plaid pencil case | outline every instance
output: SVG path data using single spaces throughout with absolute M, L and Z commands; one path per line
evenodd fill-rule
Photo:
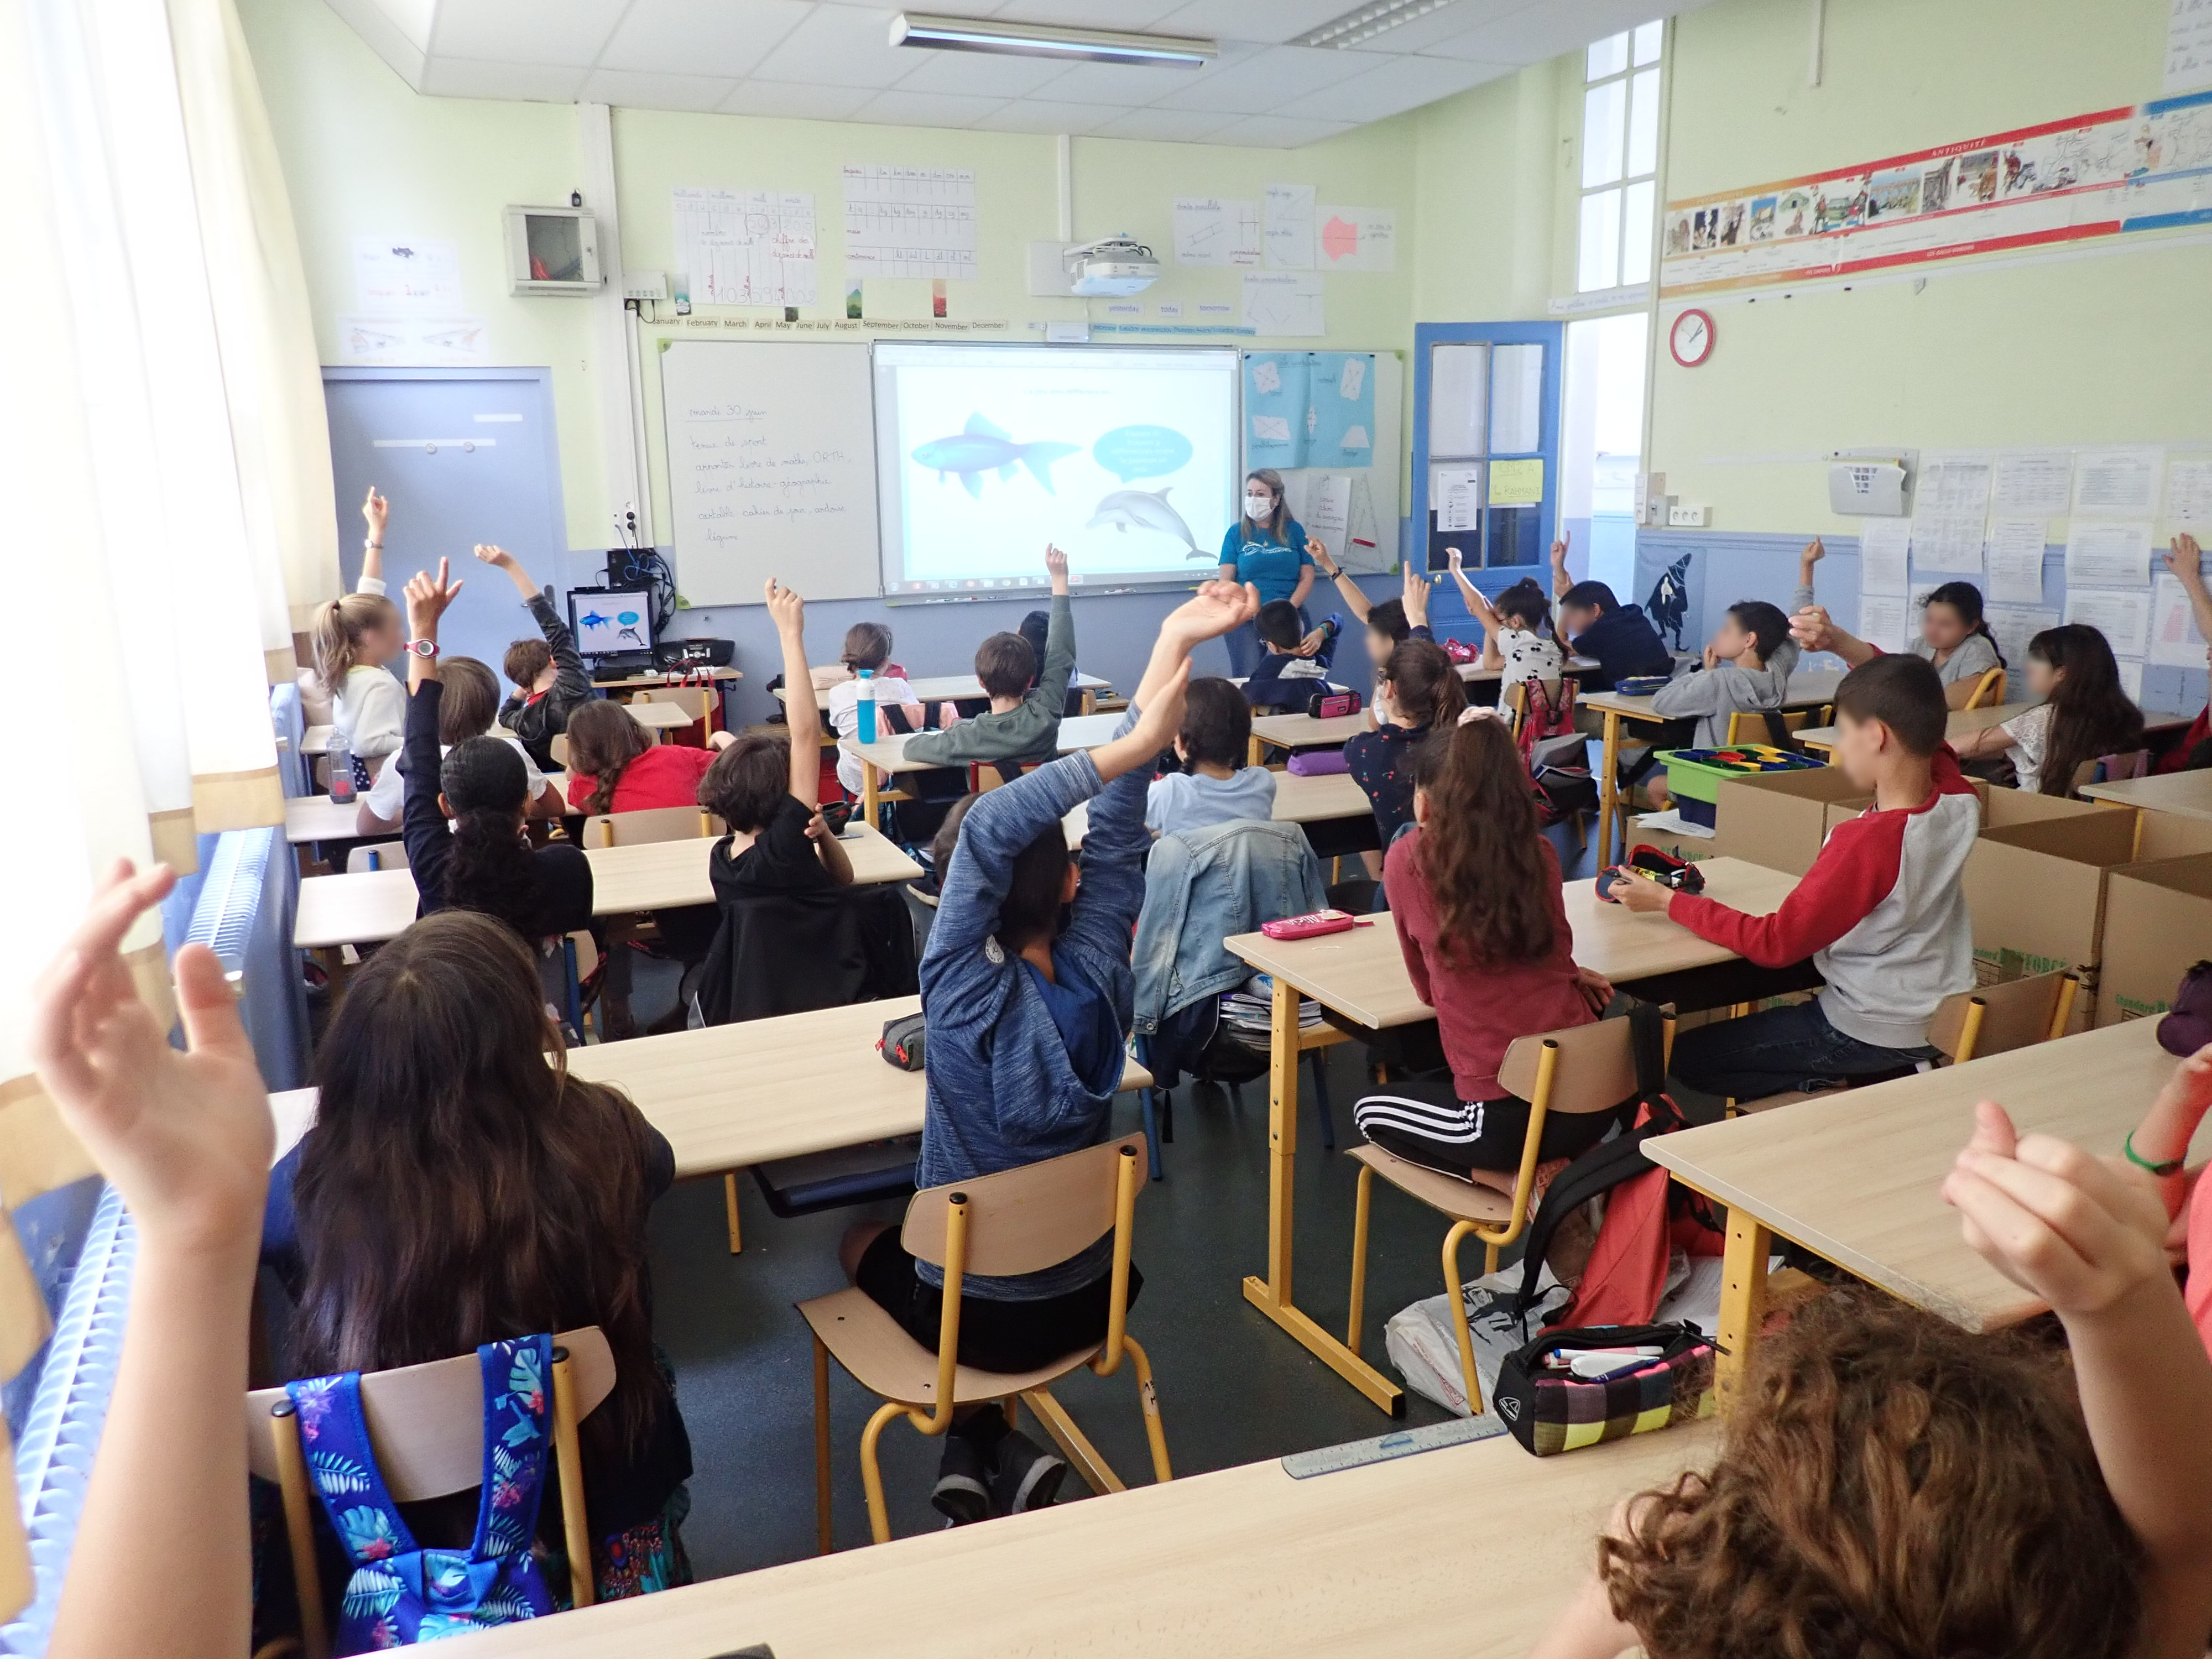
M 1713 1414 L 1715 1347 L 1696 1326 L 1684 1322 L 1662 1325 L 1567 1328 L 1549 1331 L 1504 1358 L 1493 1391 L 1495 1408 L 1523 1448 L 1541 1457 Z

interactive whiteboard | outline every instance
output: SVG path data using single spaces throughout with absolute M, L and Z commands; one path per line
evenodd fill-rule
M 776 575 L 811 599 L 872 597 L 878 594 L 877 511 L 868 346 L 865 344 L 678 340 L 665 342 L 660 358 L 670 494 L 679 586 L 693 605 L 759 605 L 767 578 Z

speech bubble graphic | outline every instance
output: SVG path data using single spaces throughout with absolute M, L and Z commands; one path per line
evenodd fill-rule
M 1092 447 L 1092 454 L 1098 464 L 1126 483 L 1139 478 L 1162 477 L 1176 472 L 1189 462 L 1194 451 L 1189 440 L 1177 430 L 1157 425 L 1143 424 L 1121 427 L 1101 436 Z

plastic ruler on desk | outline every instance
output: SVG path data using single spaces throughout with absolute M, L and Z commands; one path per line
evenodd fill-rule
M 1382 1436 L 1290 1455 L 1280 1459 L 1283 1468 L 1291 1478 L 1302 1480 L 1505 1434 L 1507 1426 L 1495 1417 L 1461 1418 L 1389 1433 Z

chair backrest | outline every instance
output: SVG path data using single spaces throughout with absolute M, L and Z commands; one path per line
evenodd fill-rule
M 2124 781 L 2148 776 L 2151 762 L 2150 751 L 2146 749 L 2095 757 L 2077 765 L 2071 787 L 2077 792 L 2085 784 Z
M 707 718 L 714 705 L 714 693 L 706 687 L 663 687 L 635 694 L 630 701 L 634 703 L 656 702 L 678 708 L 690 714 L 695 721 Z
M 695 806 L 679 806 L 606 814 L 587 817 L 583 827 L 582 845 L 587 848 L 633 845 L 720 836 L 727 829 L 717 816 Z
M 1728 731 L 1728 743 L 1731 745 L 1745 742 L 1757 743 L 1766 740 L 1771 731 L 1770 718 L 1778 718 L 1785 731 L 1792 732 L 1807 728 L 1814 712 L 1808 708 L 1783 711 L 1731 711 Z
M 444 1360 L 363 1374 L 360 1382 L 362 1408 L 378 1464 L 394 1501 L 404 1504 L 477 1487 L 483 1473 L 482 1370 L 474 1352 Z M 615 1363 L 604 1333 L 595 1326 L 556 1334 L 555 1345 L 568 1349 L 577 1395 L 577 1416 L 580 1422 L 610 1395 L 616 1380 Z M 281 1478 L 271 1408 L 287 1398 L 283 1387 L 250 1391 L 246 1396 L 250 1470 L 273 1483 Z
M 2006 670 L 1999 665 L 1984 672 L 1962 707 L 1967 709 L 2001 706 L 2004 699 L 2008 678 Z
M 348 851 L 346 866 L 347 873 L 358 873 L 380 870 L 403 869 L 410 867 L 404 844 L 398 841 L 389 841 L 369 846 L 355 846 Z
M 1929 1043 L 1954 1060 L 1987 1057 L 2045 1041 L 2063 1034 L 2079 982 L 2070 973 L 2055 972 L 1979 987 L 1944 999 L 1931 1018 Z
M 1115 1229 L 1122 1150 L 1133 1147 L 1140 1163 L 1146 1155 L 1146 1137 L 1140 1133 L 1020 1168 L 918 1192 L 910 1202 L 902 1232 L 902 1243 L 916 1259 L 942 1267 L 946 1251 L 947 1215 L 953 1194 L 965 1194 L 969 1214 L 965 1272 L 1000 1277 L 1036 1272 L 1075 1255 Z
M 1562 678 L 1518 681 L 1512 689 L 1510 708 L 1514 732 L 1525 755 L 1534 740 L 1574 730 L 1574 704 L 1577 683 Z M 1532 702 L 1540 714 L 1537 728 L 1531 731 L 1529 721 Z M 1531 686 L 1537 690 L 1532 697 Z
M 1547 1043 L 1556 1043 L 1558 1053 L 1546 1107 L 1550 1113 L 1584 1114 L 1611 1109 L 1636 1093 L 1638 1080 L 1630 1019 L 1614 1018 L 1518 1038 L 1510 1047 L 1498 1073 L 1500 1086 L 1524 1100 L 1535 1101 L 1540 1083 L 1541 1058 Z
M 566 732 L 554 734 L 549 740 L 549 752 L 556 767 L 564 771 L 569 767 L 569 744 Z

